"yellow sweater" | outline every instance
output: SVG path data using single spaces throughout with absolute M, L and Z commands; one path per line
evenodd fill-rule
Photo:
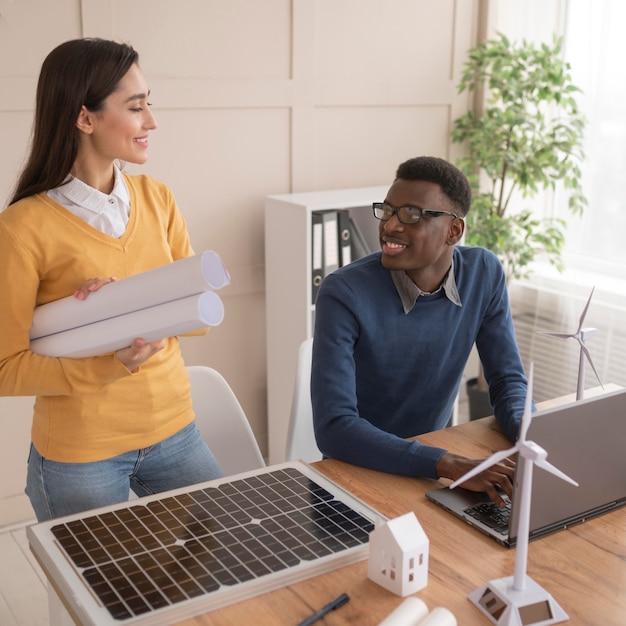
M 164 349 L 131 374 L 114 354 L 78 359 L 44 357 L 29 351 L 29 332 L 35 307 L 70 295 L 88 278 L 114 276 L 121 279 L 193 254 L 185 222 L 169 189 L 164 185 L 146 176 L 124 176 L 130 192 L 131 213 L 126 231 L 118 240 L 101 233 L 43 194 L 23 199 L 0 213 L 0 395 L 36 395 L 31 439 L 42 457 L 61 462 L 88 462 L 108 458 L 131 450 L 150 446 L 174 434 L 193 420 L 189 385 L 177 337 L 169 339 Z

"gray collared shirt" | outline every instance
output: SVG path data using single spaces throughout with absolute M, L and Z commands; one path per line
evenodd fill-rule
M 454 265 L 453 262 L 444 280 L 437 290 L 433 292 L 424 292 L 409 278 L 405 271 L 399 270 L 391 270 L 391 276 L 401 300 L 405 314 L 410 313 L 419 297 L 424 296 L 433 295 L 443 290 L 445 295 L 451 302 L 460 307 L 462 306 L 460 296 L 456 284 L 454 272 Z

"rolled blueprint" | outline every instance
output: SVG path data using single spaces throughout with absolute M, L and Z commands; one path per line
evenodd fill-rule
M 152 307 L 211 290 L 219 289 L 230 283 L 230 277 L 219 255 L 213 251 L 206 251 L 200 254 L 173 262 L 105 285 L 99 290 L 90 294 L 87 299 L 82 301 L 70 296 L 40 306 L 35 309 L 30 334 L 30 340 L 36 339 L 78 327 Z
M 153 341 L 198 330 L 207 326 L 216 326 L 222 322 L 224 315 L 223 303 L 217 294 L 211 291 L 207 291 L 200 294 L 194 295 L 74 328 L 33 340 L 30 345 L 32 351 L 43 356 L 78 358 L 101 355 L 129 346 L 135 338 L 141 337 L 148 341 Z
M 426 604 L 421 599 L 412 596 L 407 598 L 390 613 L 383 621 L 379 623 L 379 626 L 418 626 L 428 614 L 428 609 Z
M 426 618 L 419 622 L 419 626 L 457 626 L 457 620 L 453 613 L 449 610 L 443 607 L 436 607 L 430 612 Z

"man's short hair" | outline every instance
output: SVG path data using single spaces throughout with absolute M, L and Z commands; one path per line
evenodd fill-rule
M 443 192 L 453 205 L 458 213 L 463 216 L 467 215 L 471 205 L 472 193 L 468 179 L 459 169 L 446 160 L 437 157 L 421 156 L 407 160 L 398 167 L 396 173 L 396 179 L 429 181 L 438 184 Z

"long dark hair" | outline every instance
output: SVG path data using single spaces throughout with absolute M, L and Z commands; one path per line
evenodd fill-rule
M 82 105 L 92 112 L 102 109 L 105 99 L 116 90 L 118 84 L 134 63 L 138 63 L 138 53 L 129 45 L 96 38 L 84 38 L 65 42 L 50 52 L 42 65 L 37 87 L 34 126 L 30 154 L 15 189 L 11 204 L 21 199 L 59 186 L 69 174 L 77 156 L 79 142 L 76 124 Z

